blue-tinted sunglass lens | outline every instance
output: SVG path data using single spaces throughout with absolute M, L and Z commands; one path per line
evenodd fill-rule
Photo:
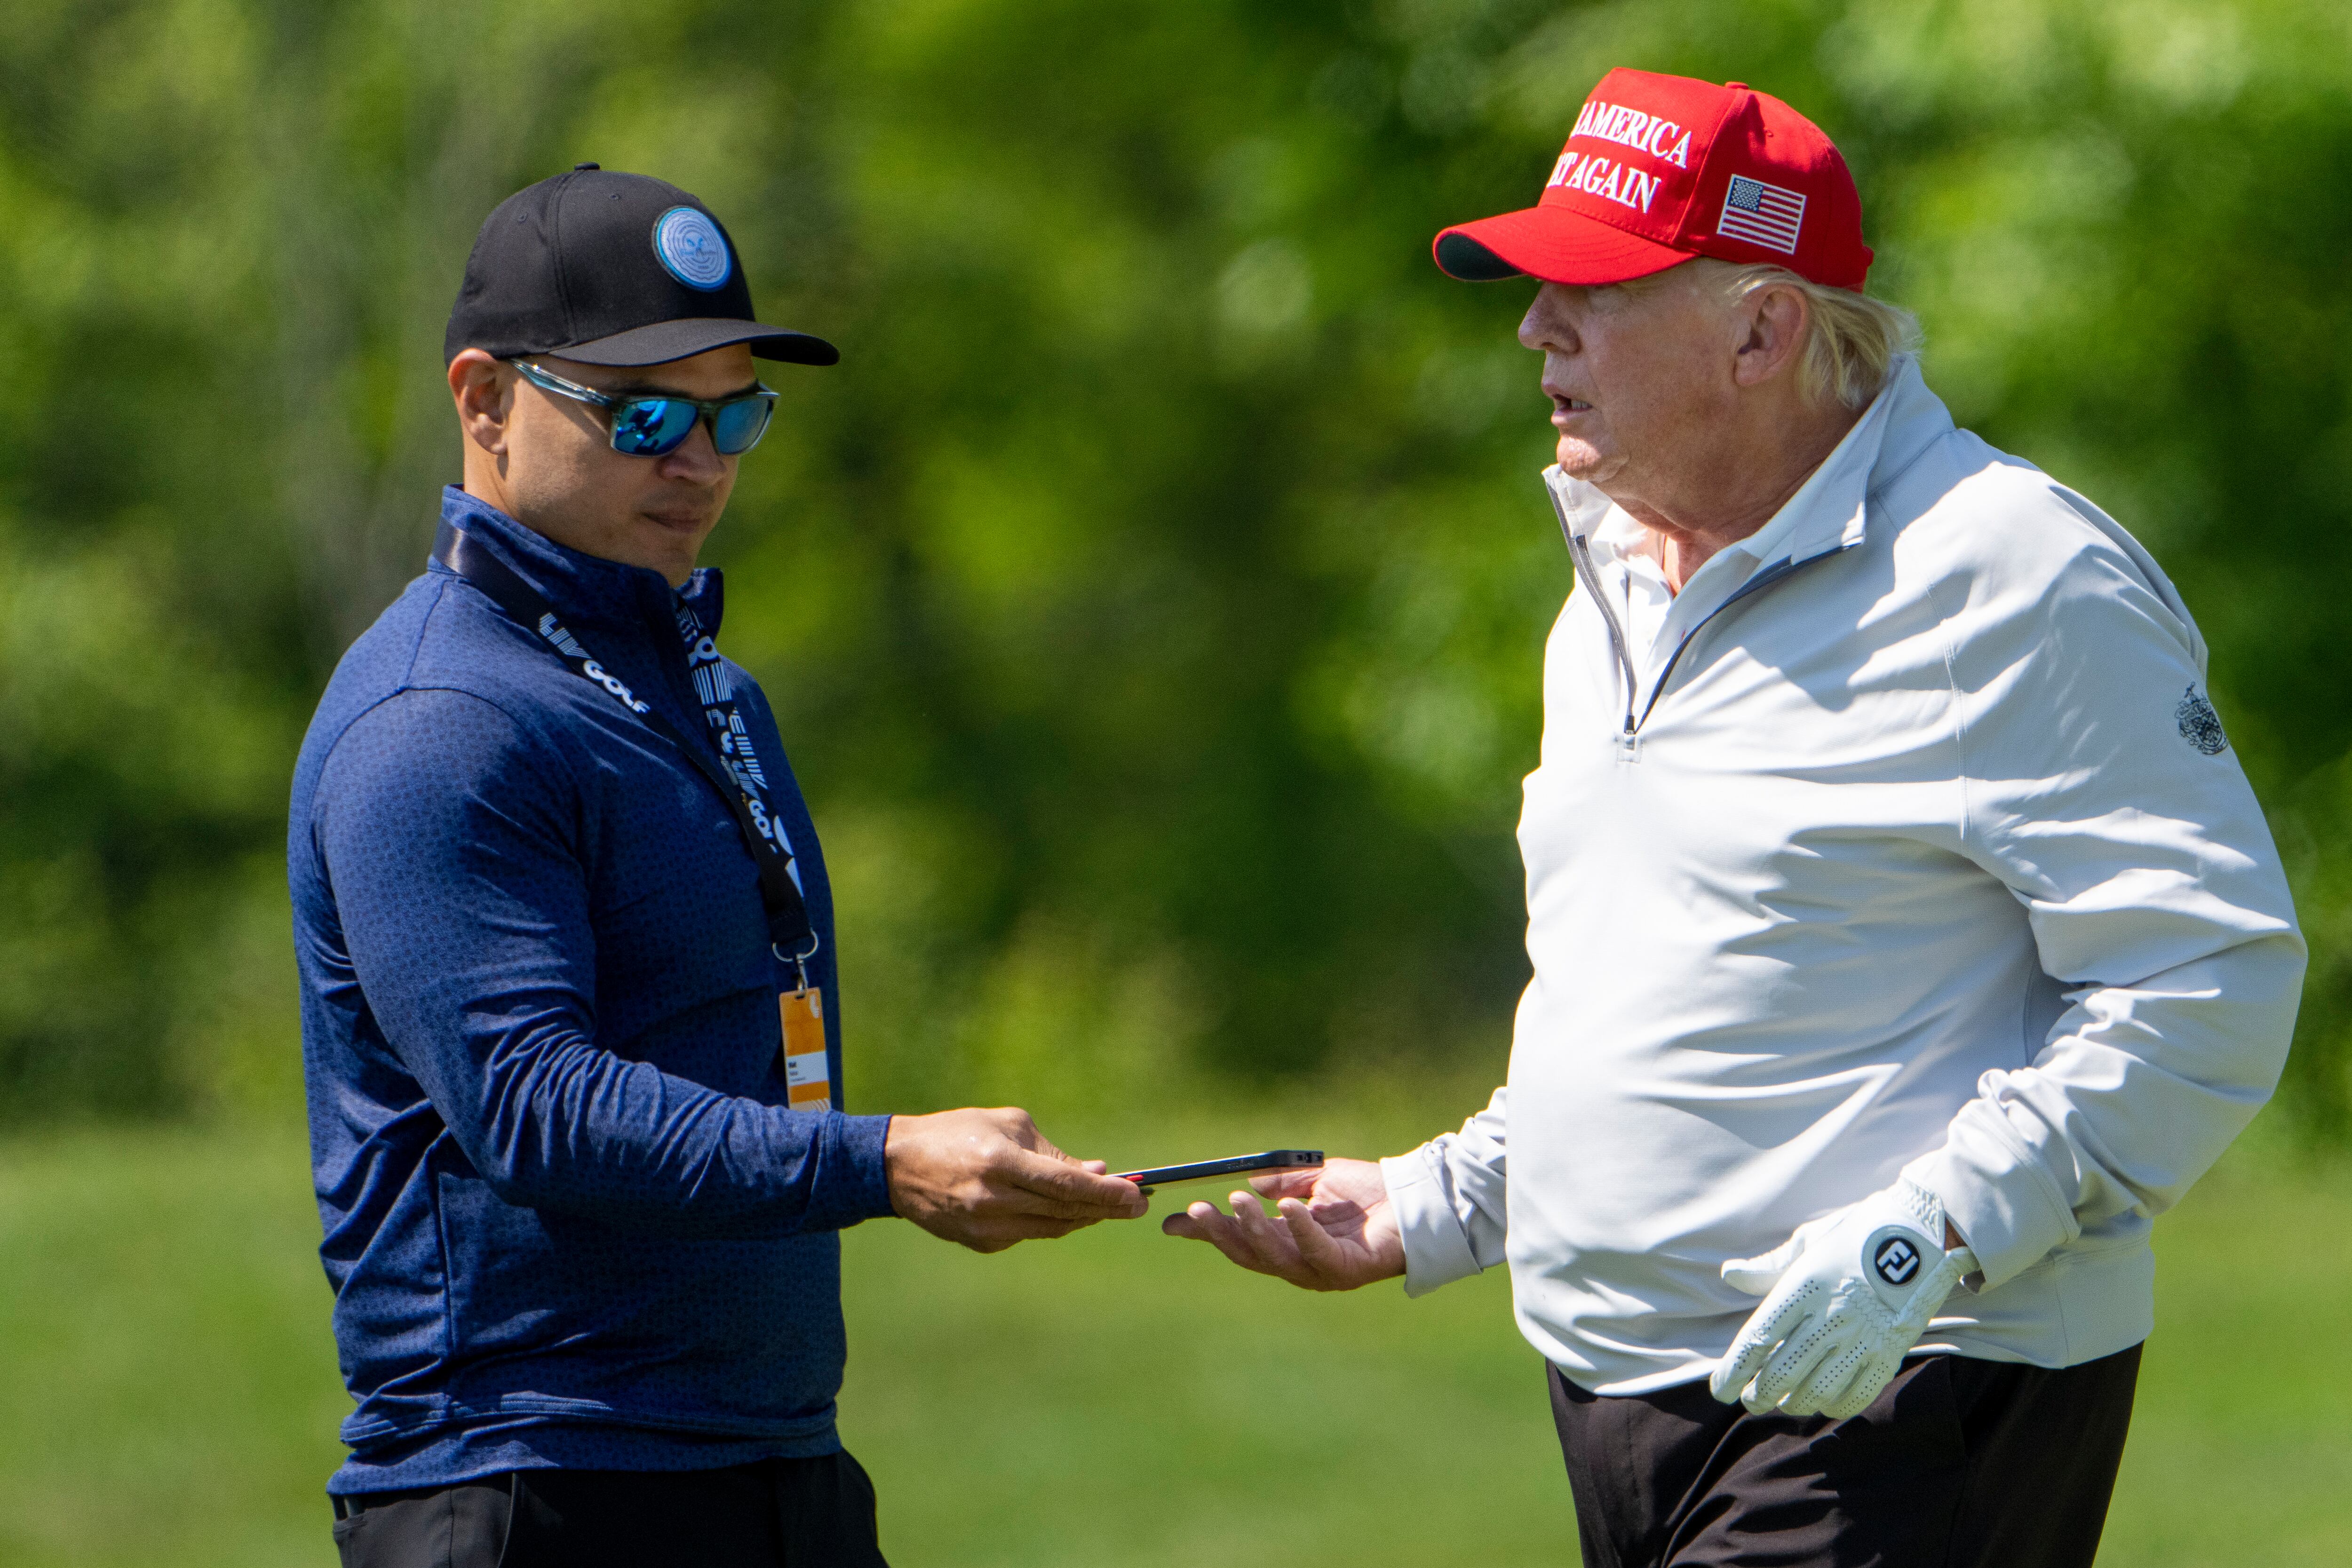
M 621 404 L 614 411 L 612 444 L 615 449 L 628 455 L 658 456 L 676 448 L 691 430 L 698 413 L 694 405 L 680 398 L 636 399 Z
M 773 405 L 766 397 L 747 397 L 724 404 L 718 409 L 714 422 L 714 445 L 722 455 L 738 455 L 747 451 L 759 442 L 769 422 Z

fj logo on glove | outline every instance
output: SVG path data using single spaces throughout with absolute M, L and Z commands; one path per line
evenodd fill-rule
M 1775 1409 L 1796 1417 L 1822 1414 L 1839 1420 L 1859 1414 L 1879 1395 L 1957 1284 L 1979 1266 L 1966 1246 L 1944 1251 L 1929 1240 L 1947 1226 L 1937 1197 L 1907 1181 L 1803 1225 L 1771 1252 L 1723 1264 L 1726 1283 L 1763 1299 L 1710 1375 L 1710 1390 L 1718 1401 L 1739 1401 L 1754 1413 Z
M 1889 1285 L 1899 1287 L 1908 1283 L 1916 1272 L 1920 1262 L 1920 1255 L 1916 1247 L 1901 1237 L 1892 1237 L 1885 1240 L 1876 1250 L 1873 1262 L 1877 1274 Z

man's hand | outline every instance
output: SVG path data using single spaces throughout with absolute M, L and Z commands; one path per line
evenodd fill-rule
M 1944 1241 L 1956 1237 L 1936 1197 L 1907 1181 L 1800 1226 L 1788 1241 L 1769 1254 L 1724 1263 L 1723 1279 L 1747 1293 L 1765 1296 L 1709 1379 L 1714 1397 L 1760 1413 L 1775 1410 L 1797 1417 L 1821 1413 L 1841 1419 L 1859 1414 L 1878 1396 L 1958 1280 L 1978 1268 L 1974 1255 L 1963 1246 L 1948 1250 Z
M 923 1116 L 893 1116 L 886 1134 L 885 1163 L 893 1210 L 929 1232 L 984 1253 L 1003 1250 L 1024 1239 L 1057 1237 L 1104 1219 L 1139 1217 L 1148 1203 L 1135 1184 L 1106 1176 L 1104 1163 L 1073 1161 L 1044 1138 L 1024 1110 L 957 1110 Z
M 1257 1194 L 1277 1200 L 1279 1220 L 1267 1216 L 1251 1193 L 1237 1190 L 1229 1196 L 1234 1212 L 1228 1216 L 1209 1202 L 1196 1202 L 1163 1221 L 1163 1233 L 1208 1241 L 1235 1263 L 1314 1290 L 1348 1290 L 1405 1272 L 1403 1245 L 1378 1163 L 1340 1158 L 1320 1167 L 1251 1178 Z

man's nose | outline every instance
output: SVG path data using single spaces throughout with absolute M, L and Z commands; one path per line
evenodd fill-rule
M 1528 310 L 1520 324 L 1517 334 L 1518 340 L 1526 349 L 1540 353 L 1555 350 L 1565 352 L 1572 345 L 1572 334 L 1558 319 L 1556 313 L 1547 310 L 1540 298 Z
M 717 451 L 708 419 L 698 418 L 684 442 L 657 460 L 661 477 L 708 486 L 718 482 L 726 473 L 726 462 Z
M 1547 283 L 1541 287 L 1521 321 L 1517 337 L 1523 346 L 1534 352 L 1556 351 L 1571 353 L 1577 346 L 1576 335 L 1565 310 L 1559 308 L 1559 286 Z

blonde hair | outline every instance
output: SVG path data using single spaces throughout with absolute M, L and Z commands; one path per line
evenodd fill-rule
M 1787 286 L 1801 293 L 1808 304 L 1809 331 L 1799 365 L 1799 388 L 1813 403 L 1832 399 L 1854 411 L 1866 406 L 1883 388 L 1895 355 L 1917 350 L 1921 335 L 1917 319 L 1907 310 L 1861 292 L 1818 284 L 1776 264 L 1745 264 L 1701 257 L 1651 278 L 1633 280 L 1635 287 L 1685 275 L 1693 284 L 1716 287 L 1734 304 L 1768 287 Z

